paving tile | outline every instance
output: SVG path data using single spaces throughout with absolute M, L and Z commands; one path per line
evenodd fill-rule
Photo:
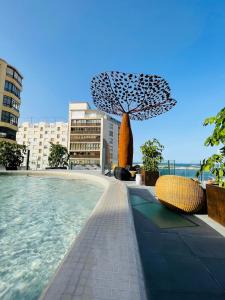
M 201 258 L 201 260 L 208 269 L 209 271 L 212 275 L 221 285 L 224 289 L 225 292 L 225 259 L 209 258 Z
M 178 292 L 172 291 L 174 292 L 172 292 L 156 290 L 151 290 L 149 297 L 152 300 L 196 300 L 224 300 L 225 298 L 225 294 L 223 293 L 217 294 L 212 292 L 210 293 L 190 293 L 184 292 L 186 293 Z
M 60 300 L 72 300 L 73 298 L 72 294 L 62 294 Z
M 196 256 L 201 257 L 221 258 L 225 259 L 225 239 L 222 237 L 204 237 L 198 236 L 198 237 L 190 235 L 184 235 L 186 234 L 182 235 L 182 238 L 191 250 Z
M 166 291 L 195 292 L 211 292 L 212 290 L 219 293 L 223 292 L 222 288 L 219 286 L 215 280 L 213 280 L 208 271 L 202 264 L 199 260 L 194 257 L 189 256 L 171 255 L 153 254 L 148 257 L 144 257 L 142 261 L 144 268 L 146 282 L 150 289 L 158 289 Z
M 143 232 L 139 234 L 140 245 L 140 251 L 144 254 L 149 255 L 147 254 L 148 252 L 150 256 L 153 253 L 157 253 L 187 256 L 193 256 L 192 252 L 189 249 L 179 235 L 175 233 L 165 233 Z

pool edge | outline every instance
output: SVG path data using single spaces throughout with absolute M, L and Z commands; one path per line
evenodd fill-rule
M 85 172 L 53 171 L 6 171 L 1 173 L 12 175 L 26 175 L 57 176 L 74 179 L 84 179 L 93 181 L 104 185 L 105 189 L 92 212 L 78 236 L 75 239 L 71 247 L 41 295 L 39 300 L 75 299 L 96 300 L 105 295 L 105 299 L 119 299 L 123 300 L 128 299 L 143 300 L 147 299 L 142 269 L 131 207 L 128 199 L 129 195 L 128 188 L 123 182 L 97 174 L 89 174 Z M 107 228 L 103 228 L 105 223 Z M 121 248 L 121 252 L 117 250 Z

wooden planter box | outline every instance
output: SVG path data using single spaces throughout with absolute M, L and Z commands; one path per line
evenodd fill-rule
M 156 182 L 159 177 L 159 172 L 157 171 L 154 172 L 142 170 L 141 174 L 142 176 L 142 182 L 147 186 L 155 186 Z
M 208 209 L 208 213 L 209 217 L 216 221 L 222 225 L 225 226 L 225 188 L 220 187 L 216 185 L 206 185 L 207 203 Z

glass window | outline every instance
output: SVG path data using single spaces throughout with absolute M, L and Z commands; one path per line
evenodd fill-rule
M 6 75 L 10 77 L 15 79 L 21 86 L 22 84 L 22 78 L 17 72 L 17 71 L 10 67 L 7 67 L 6 71 Z
M 12 124 L 12 125 L 17 126 L 18 122 L 18 118 L 14 115 L 11 113 L 4 111 L 2 111 L 1 121 Z
M 7 91 L 13 94 L 19 98 L 20 98 L 20 90 L 12 83 L 6 80 L 5 83 L 5 88 L 4 86 L 5 91 Z
M 9 107 L 10 107 L 16 110 L 17 111 L 19 111 L 19 107 L 20 107 L 19 103 L 16 102 L 18 101 L 16 101 L 11 97 L 4 95 L 3 98 L 3 105 Z

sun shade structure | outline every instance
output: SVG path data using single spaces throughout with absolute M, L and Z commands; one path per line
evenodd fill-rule
M 133 154 L 133 139 L 130 122 L 130 119 L 135 120 L 143 120 L 154 117 L 171 109 L 176 104 L 176 100 L 172 99 L 170 93 L 170 88 L 167 82 L 161 77 L 156 75 L 134 74 L 125 73 L 114 71 L 109 72 L 103 72 L 93 77 L 91 84 L 91 90 L 94 103 L 100 110 L 110 114 L 122 115 L 122 121 L 120 130 L 119 145 L 119 166 L 121 167 L 132 166 Z

